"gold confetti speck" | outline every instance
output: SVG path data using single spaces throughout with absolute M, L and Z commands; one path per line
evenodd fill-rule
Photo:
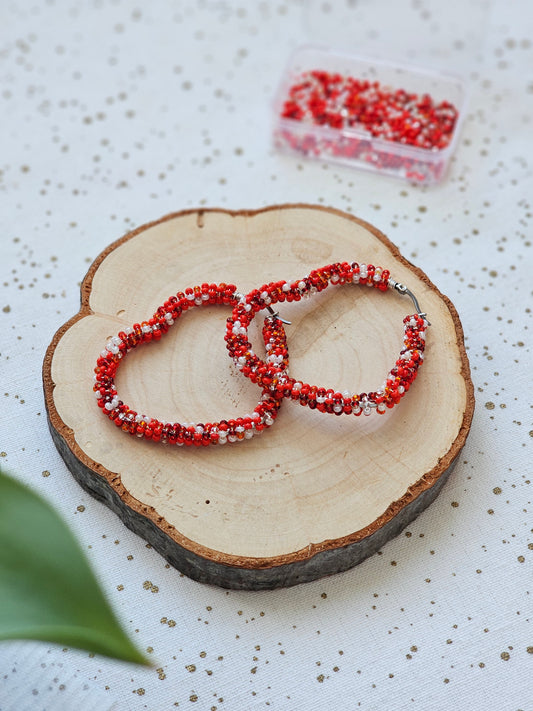
M 452 501 L 451 504 L 452 507 L 457 507 L 459 506 L 459 502 L 455 501 Z
M 192 702 L 197 702 L 198 700 L 198 696 L 196 694 L 192 694 L 191 696 L 190 694 L 189 700 Z
M 45 478 L 50 476 L 50 471 L 46 470 L 45 469 L 42 473 L 42 476 L 45 477 Z M 2 451 L 1 456 L 5 456 L 5 453 L 3 452 Z
M 77 511 L 79 512 L 83 512 L 85 511 L 85 507 L 84 505 L 81 505 L 77 506 Z
M 505 660 L 503 661 L 508 661 L 510 658 L 510 654 L 507 652 L 505 651 L 500 654 L 501 659 Z
M 325 678 L 326 677 L 322 674 L 321 674 L 317 676 L 317 680 L 319 683 L 323 683 Z
M 489 401 L 485 403 L 485 408 L 489 410 L 493 410 L 495 408 L 495 404 L 491 401 Z
M 521 555 L 517 557 L 518 562 L 523 563 L 525 562 L 525 557 L 522 555 Z
M 185 666 L 185 667 L 189 673 L 190 671 L 191 673 L 196 671 L 196 665 L 194 664 L 190 664 Z
M 143 588 L 146 590 L 150 590 L 152 593 L 156 593 L 160 591 L 159 590 L 158 586 L 153 584 L 151 581 L 147 580 L 143 582 Z
M 497 495 L 500 495 L 502 493 L 502 489 L 500 487 L 496 487 L 493 489 L 493 493 Z

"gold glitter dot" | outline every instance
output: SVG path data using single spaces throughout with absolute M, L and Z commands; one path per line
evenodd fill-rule
M 190 664 L 185 666 L 185 667 L 187 670 L 187 671 L 191 672 L 191 673 L 196 671 L 196 665 L 192 664 Z
M 50 471 L 46 470 L 45 469 L 42 473 L 42 476 L 45 477 L 45 478 L 50 476 Z M 5 452 L 4 454 L 2 451 L 1 456 L 5 456 Z
M 500 656 L 503 660 L 508 661 L 510 658 L 510 654 L 507 652 L 505 651 L 501 653 Z
M 118 591 L 122 591 L 124 590 L 124 586 L 123 584 L 119 584 L 118 586 L 117 584 L 117 589 Z
M 451 504 L 452 507 L 457 507 L 459 506 L 459 502 L 455 501 L 452 501 Z
M 167 624 L 168 624 L 169 627 L 174 627 L 176 626 L 176 622 L 172 619 L 170 619 Z
M 203 651 L 199 653 L 199 655 L 201 658 L 205 658 L 207 655 L 208 654 L 204 651 Z
M 77 511 L 79 512 L 83 512 L 85 511 L 85 507 L 84 505 L 80 505 L 77 507 Z
M 525 561 L 525 557 L 521 555 L 517 557 L 517 559 L 520 563 L 524 563 Z
M 526 650 L 529 654 L 533 654 L 533 646 L 528 646 Z
M 485 408 L 489 410 L 493 410 L 495 408 L 495 404 L 492 402 L 490 401 L 485 403 Z
M 321 674 L 317 676 L 317 680 L 319 683 L 323 683 L 325 676 L 322 674 Z
M 198 696 L 196 694 L 192 694 L 189 698 L 190 701 L 193 702 L 197 702 L 198 700 Z
M 493 493 L 497 495 L 500 495 L 502 493 L 502 489 L 500 487 L 496 487 L 493 489 Z

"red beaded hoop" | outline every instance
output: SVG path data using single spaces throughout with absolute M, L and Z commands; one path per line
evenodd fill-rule
M 414 380 L 424 357 L 425 333 L 429 323 L 421 312 L 416 298 L 408 288 L 391 278 L 388 270 L 370 265 L 343 262 L 329 265 L 311 272 L 306 278 L 292 282 L 282 281 L 272 282 L 241 297 L 227 323 L 226 342 L 228 350 L 237 367 L 255 383 L 268 387 L 272 392 L 299 402 L 319 411 L 335 414 L 370 415 L 374 408 L 380 415 L 400 401 Z M 307 384 L 288 376 L 282 350 L 270 350 L 266 361 L 262 361 L 253 351 L 248 338 L 248 328 L 256 314 L 264 308 L 272 310 L 271 305 L 286 301 L 291 302 L 324 290 L 330 284 L 349 284 L 364 284 L 382 291 L 393 289 L 412 298 L 418 313 L 404 317 L 404 341 L 400 355 L 380 389 L 368 393 L 352 394 Z
M 106 416 L 125 432 L 137 437 L 171 444 L 203 446 L 241 441 L 252 437 L 273 424 L 283 397 L 264 386 L 262 399 L 250 415 L 212 423 L 189 425 L 177 423 L 167 423 L 138 413 L 120 400 L 115 385 L 115 375 L 126 354 L 140 345 L 160 340 L 176 320 L 191 307 L 218 304 L 235 305 L 241 296 L 233 285 L 205 283 L 170 297 L 148 321 L 134 324 L 109 340 L 97 361 L 94 390 L 98 405 Z M 267 350 L 275 349 L 276 353 L 282 354 L 282 364 L 286 367 L 288 357 L 284 330 L 281 321 L 276 318 L 268 317 L 263 328 L 263 336 Z

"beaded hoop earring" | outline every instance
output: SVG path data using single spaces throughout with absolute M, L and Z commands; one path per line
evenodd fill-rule
M 388 270 L 370 265 L 343 262 L 329 265 L 313 271 L 303 279 L 291 282 L 284 281 L 272 282 L 252 291 L 240 299 L 227 323 L 226 342 L 227 348 L 238 369 L 255 383 L 268 387 L 273 392 L 316 410 L 337 415 L 345 414 L 370 415 L 373 410 L 381 414 L 398 403 L 410 388 L 424 359 L 425 333 L 429 323 L 422 312 L 413 293 L 403 285 L 391 278 Z M 363 284 L 383 292 L 392 289 L 411 298 L 418 313 L 404 317 L 404 334 L 403 347 L 398 358 L 380 389 L 366 393 L 355 394 L 307 384 L 289 376 L 283 361 L 283 352 L 273 351 L 264 362 L 254 353 L 248 338 L 248 327 L 257 313 L 266 308 L 273 313 L 272 305 L 282 302 L 298 301 L 303 297 L 318 293 L 331 284 Z
M 169 444 L 203 446 L 211 444 L 222 444 L 249 439 L 274 423 L 282 400 L 281 395 L 264 386 L 261 400 L 250 415 L 217 422 L 192 424 L 169 423 L 138 413 L 120 400 L 115 385 L 116 373 L 125 356 L 137 346 L 159 340 L 183 313 L 193 307 L 218 304 L 235 305 L 241 296 L 233 285 L 205 283 L 170 297 L 148 321 L 134 324 L 109 340 L 97 361 L 94 390 L 98 405 L 106 416 L 125 432 L 137 437 Z M 268 317 L 263 328 L 263 336 L 267 350 L 273 349 L 282 356 L 280 363 L 286 369 L 288 357 L 284 330 L 280 319 Z

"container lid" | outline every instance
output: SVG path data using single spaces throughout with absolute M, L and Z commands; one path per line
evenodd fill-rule
M 425 68 L 463 74 L 467 74 L 482 58 L 491 0 L 396 0 L 308 0 L 304 5 L 304 28 L 308 42 L 325 44 L 335 49 L 385 60 L 413 64 Z

